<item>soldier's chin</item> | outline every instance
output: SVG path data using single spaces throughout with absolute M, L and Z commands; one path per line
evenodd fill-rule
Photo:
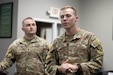
M 35 33 L 28 33 L 31 35 L 37 34 Z
M 66 29 L 71 29 L 68 27 L 63 27 Z
M 37 32 L 28 32 L 31 34 L 35 34 Z

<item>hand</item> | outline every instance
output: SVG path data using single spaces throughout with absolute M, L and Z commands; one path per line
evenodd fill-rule
M 78 68 L 78 66 L 77 65 L 73 65 L 68 63 L 66 64 L 69 68 L 68 67 L 68 72 L 74 73 L 77 72 Z
M 67 63 L 68 61 L 67 59 L 65 62 L 64 61 L 62 65 L 58 67 L 58 71 L 64 73 L 71 72 L 72 73 L 77 72 L 78 68 L 78 66 L 77 65 L 73 65 L 69 63 Z
M 69 68 L 66 63 L 67 63 L 67 60 L 65 61 L 58 67 L 58 71 L 65 74 Z
M 65 65 L 67 64 L 63 64 L 58 67 L 58 71 L 65 74 L 69 67 L 67 66 Z

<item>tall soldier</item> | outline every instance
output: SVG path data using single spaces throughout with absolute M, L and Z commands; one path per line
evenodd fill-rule
M 0 62 L 0 68 L 1 70 L 5 70 L 11 66 L 15 63 L 16 63 L 17 72 L 16 75 L 47 75 L 47 73 L 45 69 L 45 60 L 47 53 L 49 49 L 47 42 L 43 39 L 39 37 L 36 35 L 37 27 L 34 19 L 30 17 L 28 17 L 24 19 L 22 23 L 22 30 L 24 31 L 25 35 L 25 36 L 21 38 L 14 41 L 9 47 L 4 59 L 2 59 L 4 60 Z
M 77 23 L 78 18 L 77 13 L 75 8 L 71 6 L 66 6 L 62 8 L 60 14 L 61 22 L 62 27 L 66 30 L 65 33 L 64 33 L 56 38 L 53 43 L 49 53 L 47 57 L 47 59 L 48 69 L 47 69 L 50 74 L 51 75 L 93 75 L 101 69 L 103 65 L 103 49 L 101 44 L 98 38 L 92 33 L 88 31 L 84 30 L 77 26 L 76 21 Z

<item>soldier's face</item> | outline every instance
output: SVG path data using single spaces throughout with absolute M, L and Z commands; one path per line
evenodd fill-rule
M 36 34 L 37 28 L 35 21 L 31 19 L 28 19 L 24 21 L 22 29 L 25 33 L 26 35 L 35 34 Z
M 76 21 L 78 20 L 78 16 L 75 15 L 73 10 L 69 8 L 68 8 L 66 9 L 65 9 L 60 12 L 60 16 L 62 25 L 65 29 L 71 28 L 71 27 L 75 26 Z

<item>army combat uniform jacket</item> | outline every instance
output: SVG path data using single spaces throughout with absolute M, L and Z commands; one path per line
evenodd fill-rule
M 103 63 L 103 50 L 101 44 L 99 40 L 93 33 L 86 31 L 82 29 L 78 29 L 80 30 L 73 36 L 66 36 L 65 33 L 60 36 L 55 40 L 54 41 L 51 49 L 50 50 L 49 55 L 48 53 L 47 59 L 48 69 L 47 69 L 50 74 L 51 75 L 94 75 L 94 73 L 99 71 L 102 67 Z M 59 66 L 65 61 L 68 60 L 68 63 L 70 63 L 74 65 L 75 63 L 75 65 L 80 64 L 81 70 L 80 68 L 79 74 L 74 73 L 70 73 L 62 74 L 64 73 L 59 73 L 57 69 L 58 67 Z
M 5 70 L 11 66 L 16 62 L 17 74 L 15 75 L 48 75 L 46 74 L 45 65 L 45 60 L 49 47 L 48 49 L 48 45 L 47 42 L 43 39 L 37 36 L 35 36 L 35 38 L 30 41 L 27 40 L 23 38 L 19 39 L 18 39 L 12 43 L 8 49 L 7 54 L 6 52 L 5 58 L 0 64 L 0 69 Z

